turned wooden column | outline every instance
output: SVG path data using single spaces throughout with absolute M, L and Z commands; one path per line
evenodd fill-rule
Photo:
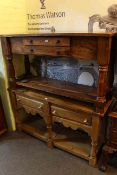
M 97 162 L 97 155 L 99 143 L 99 137 L 101 125 L 101 121 L 102 121 L 100 116 L 98 115 L 94 115 L 96 116 L 92 117 L 92 129 L 94 129 L 94 132 L 91 133 L 91 141 L 92 139 L 91 143 L 92 147 L 91 150 L 89 163 L 91 166 L 95 166 Z
M 109 65 L 112 60 L 111 59 L 111 52 L 112 38 L 110 37 L 99 37 L 98 40 L 98 48 L 97 53 L 98 51 L 98 57 L 99 71 L 98 85 L 97 90 L 97 99 L 96 112 L 100 113 L 104 113 L 104 105 L 107 101 L 107 96 L 109 91 L 111 91 L 109 84 L 108 78 L 109 79 L 108 75 L 109 69 Z
M 106 103 L 106 99 L 107 85 L 107 80 L 108 66 L 99 66 L 99 80 L 97 94 L 98 92 L 97 102 L 98 100 L 97 107 L 96 111 L 100 113 L 103 113 L 104 111 L 104 104 Z
M 45 110 L 46 108 L 45 112 L 45 116 L 47 120 L 46 119 L 47 124 L 48 136 L 48 147 L 51 148 L 53 147 L 53 143 L 52 134 L 52 117 L 51 113 L 50 109 L 51 111 L 50 104 L 48 101 L 48 98 L 43 99 L 45 100 L 44 104 L 45 102 Z

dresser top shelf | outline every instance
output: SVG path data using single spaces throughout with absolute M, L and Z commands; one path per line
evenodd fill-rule
M 1 37 L 3 52 L 5 57 L 6 57 L 8 69 L 10 88 L 13 89 L 17 88 L 16 85 L 18 85 L 21 87 L 25 87 L 31 89 L 38 90 L 42 92 L 47 92 L 51 94 L 57 95 L 61 97 L 67 97 L 69 98 L 87 102 L 94 104 L 97 113 L 104 114 L 108 107 L 110 103 L 113 78 L 113 63 L 115 58 L 117 47 L 117 40 L 116 42 L 117 33 L 110 33 L 105 33 L 50 33 L 30 34 L 26 34 L 2 35 Z M 30 55 L 41 56 L 40 58 L 46 56 L 54 58 L 57 57 L 65 57 L 77 59 L 81 59 L 81 61 L 96 61 L 97 66 L 98 70 L 98 78 L 96 78 L 97 81 L 96 88 L 87 86 L 74 84 L 66 83 L 56 80 L 47 79 L 39 78 L 35 79 L 34 77 L 26 82 L 20 81 L 15 82 L 15 78 L 18 74 L 14 68 L 13 61 L 12 63 L 13 54 L 25 55 L 24 56 L 25 75 L 31 75 L 31 59 L 29 59 Z M 46 70 L 42 76 L 39 72 L 39 76 L 46 77 Z M 45 59 L 43 65 L 47 66 Z M 85 71 L 90 73 L 90 71 Z M 41 70 L 41 67 L 38 68 Z
M 105 32 L 107 33 L 47 33 L 33 34 L 18 34 L 4 35 L 0 35 L 0 37 L 29 37 L 27 36 L 31 37 L 46 36 L 69 36 L 73 37 L 78 36 L 84 36 L 84 37 L 88 36 L 92 36 L 95 37 L 93 36 L 100 37 L 98 36 L 105 37 L 110 37 L 117 36 L 117 33 Z
M 87 100 L 87 101 L 95 103 L 96 102 L 97 94 L 96 88 L 88 86 L 80 85 L 66 82 L 57 80 L 50 79 L 44 78 L 31 78 L 33 79 L 29 79 L 27 82 L 17 81 L 17 85 L 24 86 L 22 87 L 27 87 L 32 89 L 39 90 L 54 94 L 69 97 L 75 99 Z

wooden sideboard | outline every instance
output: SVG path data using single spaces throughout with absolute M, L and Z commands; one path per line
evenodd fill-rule
M 90 165 L 95 166 L 97 159 L 97 154 L 102 142 L 99 136 L 103 134 L 101 128 L 103 128 L 104 122 L 104 117 L 108 109 L 112 102 L 111 95 L 113 80 L 113 66 L 116 49 L 116 35 L 111 33 L 104 34 L 96 33 L 91 34 L 89 33 L 57 33 L 53 34 L 25 35 L 1 36 L 4 57 L 6 62 L 8 76 L 10 97 L 16 121 L 17 128 L 31 134 L 36 137 L 44 141 L 47 141 L 49 147 L 55 146 L 81 157 L 89 161 Z M 99 68 L 97 86 L 95 87 L 91 87 L 84 85 L 75 84 L 39 76 L 32 76 L 29 55 L 36 56 L 41 56 L 41 58 L 48 56 L 53 59 L 58 56 L 62 59 L 64 57 L 68 57 L 71 59 L 79 59 L 88 61 L 92 60 L 97 62 Z M 17 60 L 17 55 L 24 55 L 25 74 L 21 80 L 17 80 L 13 62 L 13 55 Z M 22 113 L 29 114 L 26 120 L 22 119 Z

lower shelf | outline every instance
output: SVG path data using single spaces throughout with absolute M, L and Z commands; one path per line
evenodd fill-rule
M 72 129 L 68 128 L 64 128 L 62 125 L 56 124 L 56 126 L 54 126 L 54 135 L 53 142 L 54 146 L 55 146 L 71 153 L 77 156 L 79 156 L 87 160 L 89 160 L 91 149 L 91 142 L 90 138 L 87 134 L 82 131 L 77 131 L 79 130 L 73 131 Z
M 53 131 L 53 144 L 54 146 L 69 152 L 84 159 L 89 160 L 91 148 L 91 142 L 90 138 L 87 134 L 80 130 L 81 131 L 76 130 L 76 131 L 71 130 L 73 129 L 63 127 L 61 124 L 55 123 L 54 122 Z M 48 138 L 48 134 L 46 125 L 43 119 L 38 117 L 32 116 L 34 117 L 29 117 L 28 120 L 27 120 L 21 124 L 21 130 L 22 130 L 27 133 L 28 133 L 33 136 L 37 138 L 47 142 Z
M 48 135 L 45 122 L 44 121 L 44 120 L 39 117 L 32 116 L 34 117 L 30 117 L 21 124 L 21 130 L 35 137 L 44 141 L 47 141 Z

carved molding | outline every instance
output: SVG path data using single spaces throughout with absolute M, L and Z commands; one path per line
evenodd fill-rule
M 117 149 L 115 149 L 111 147 L 106 145 L 106 146 L 103 147 L 103 150 L 109 153 L 110 154 L 111 154 L 117 151 Z
M 99 66 L 99 71 L 102 72 L 107 72 L 108 70 L 108 66 Z
M 69 127 L 74 130 L 81 129 L 81 128 L 90 136 L 91 136 L 91 132 L 92 128 L 86 125 L 81 124 L 76 122 L 64 119 L 59 117 L 53 116 L 53 122 L 57 122 L 63 124 L 64 127 L 69 128 Z
M 18 105 L 20 108 L 19 109 L 23 108 L 26 112 L 27 113 L 33 115 L 39 114 L 42 118 L 43 116 L 43 118 L 47 124 L 47 118 L 44 114 L 44 112 L 35 108 L 32 108 L 23 104 Z
M 106 101 L 106 97 L 104 96 L 102 97 L 97 97 L 98 104 L 99 103 L 105 103 Z

